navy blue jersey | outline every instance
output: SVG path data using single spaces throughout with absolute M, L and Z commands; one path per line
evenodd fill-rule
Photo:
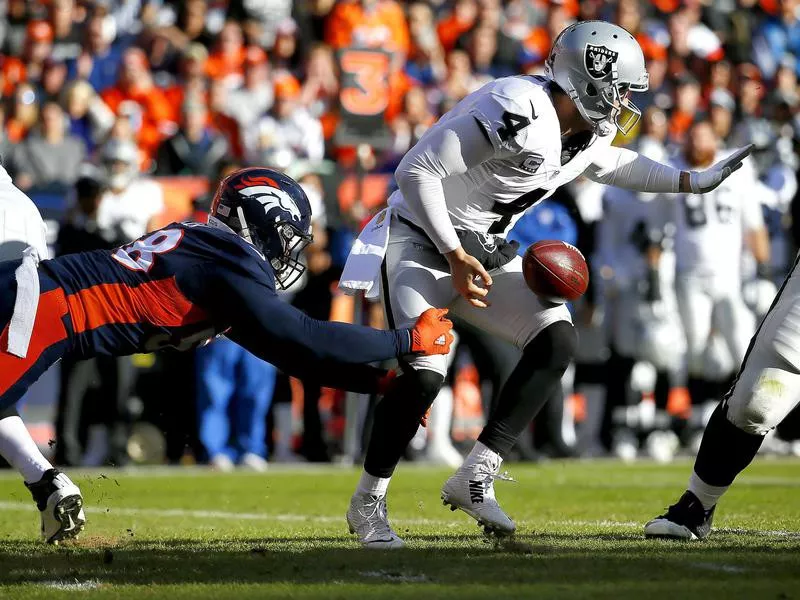
M 278 298 L 272 268 L 257 250 L 232 232 L 197 223 L 174 223 L 122 247 L 63 256 L 42 262 L 40 269 L 63 289 L 71 322 L 72 353 L 82 358 L 99 354 L 120 355 L 153 351 L 168 347 L 187 350 L 223 332 L 255 354 L 296 376 L 312 375 L 328 386 L 355 389 L 351 378 L 367 372 L 353 364 L 384 360 L 410 352 L 411 338 L 409 330 L 385 331 L 311 319 Z

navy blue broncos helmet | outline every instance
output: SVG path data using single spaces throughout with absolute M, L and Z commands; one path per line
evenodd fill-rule
M 259 167 L 240 169 L 226 177 L 220 184 L 213 199 L 209 216 L 209 225 L 223 224 L 258 249 L 270 263 L 274 270 L 277 284 L 282 289 L 286 289 L 300 277 L 306 267 L 299 261 L 300 252 L 312 241 L 311 226 L 311 206 L 304 191 L 293 179 L 275 170 Z

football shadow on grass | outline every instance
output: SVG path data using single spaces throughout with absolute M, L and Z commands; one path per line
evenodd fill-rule
M 521 535 L 511 544 L 498 545 L 484 542 L 480 537 L 462 535 L 408 536 L 409 548 L 397 551 L 364 550 L 341 537 L 295 537 L 204 540 L 177 539 L 156 541 L 90 539 L 56 548 L 20 541 L 0 542 L 0 584 L 33 583 L 58 580 L 74 582 L 93 581 L 115 584 L 252 583 L 361 583 L 365 582 L 466 584 L 537 583 L 543 580 L 576 584 L 656 579 L 665 581 L 687 575 L 687 568 L 703 568 L 705 564 L 719 578 L 741 577 L 768 569 L 772 578 L 798 579 L 799 540 L 763 540 L 743 545 L 734 541 L 720 540 L 712 544 L 688 544 L 647 541 L 636 535 L 600 534 L 574 534 Z

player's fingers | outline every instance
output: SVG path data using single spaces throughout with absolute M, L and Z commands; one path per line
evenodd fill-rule
M 435 310 L 435 314 L 436 318 L 440 320 L 447 321 L 447 320 L 443 318 L 448 314 L 449 310 L 446 308 L 443 309 L 437 308 L 433 310 Z
M 471 297 L 467 297 L 467 299 L 471 305 L 477 308 L 487 308 L 491 306 L 491 302 L 477 298 Z
M 490 288 L 493 282 L 491 276 L 479 262 L 476 268 L 477 276 L 481 278 L 485 288 Z
M 489 292 L 488 288 L 478 286 L 474 281 L 469 281 L 467 285 L 467 293 L 471 296 L 485 297 Z
M 730 167 L 734 170 L 739 167 L 744 159 L 751 153 L 754 147 L 753 143 L 736 151 L 723 162 L 723 165 Z

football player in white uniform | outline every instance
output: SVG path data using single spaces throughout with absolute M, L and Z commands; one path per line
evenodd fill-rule
M 739 166 L 749 147 L 703 172 L 681 171 L 611 145 L 616 131 L 629 131 L 641 116 L 628 94 L 648 89 L 648 80 L 643 53 L 633 37 L 619 26 L 595 20 L 572 24 L 559 35 L 546 62 L 546 77 L 516 76 L 494 80 L 462 100 L 436 123 L 404 157 L 395 174 L 399 188 L 389 199 L 389 206 L 366 226 L 349 257 L 341 282 L 342 288 L 372 290 L 377 279 L 390 327 L 411 322 L 428 307 L 446 307 L 463 319 L 520 347 L 522 354 L 472 452 L 441 490 L 445 503 L 470 515 L 489 533 L 508 536 L 515 531 L 515 523 L 499 507 L 492 482 L 499 477 L 502 459 L 558 384 L 574 353 L 576 338 L 567 308 L 532 295 L 522 276 L 522 260 L 503 236 L 521 213 L 582 173 L 598 182 L 651 192 L 709 192 Z M 405 361 L 402 374 L 377 407 L 363 472 L 347 512 L 348 525 L 366 548 L 396 548 L 405 545 L 388 523 L 385 499 L 390 478 L 406 446 L 442 384 L 446 367 L 446 356 Z
M 662 218 L 675 225 L 674 248 L 678 307 L 687 342 L 686 362 L 688 377 L 688 388 L 694 405 L 700 405 L 719 393 L 707 379 L 704 370 L 704 356 L 713 330 L 724 339 L 728 351 L 736 366 L 741 363 L 756 324 L 743 299 L 741 273 L 743 244 L 747 246 L 758 264 L 767 269 L 769 262 L 769 240 L 760 205 L 757 178 L 750 162 L 746 160 L 744 167 L 711 192 L 702 195 L 693 193 L 660 197 Z M 707 167 L 731 153 L 719 152 L 718 141 L 710 121 L 698 121 L 690 128 L 684 153 L 675 162 L 675 167 L 684 170 Z
M 55 469 L 42 454 L 33 440 L 15 407 L 0 411 L 0 455 L 23 476 L 26 485 L 35 495 L 47 499 L 38 505 L 41 517 L 41 532 L 45 541 L 53 543 L 76 536 L 84 527 L 85 520 L 81 492 L 67 476 Z M 37 261 L 48 257 L 45 225 L 34 203 L 14 185 L 6 170 L 0 165 L 0 262 L 24 259 L 16 273 L 19 282 L 22 269 L 31 268 L 35 270 Z M 20 347 L 13 352 L 18 356 L 25 356 L 28 348 Z M 19 293 L 20 302 L 25 302 L 28 298 Z M 9 333 L 9 350 L 11 353 L 13 342 Z

